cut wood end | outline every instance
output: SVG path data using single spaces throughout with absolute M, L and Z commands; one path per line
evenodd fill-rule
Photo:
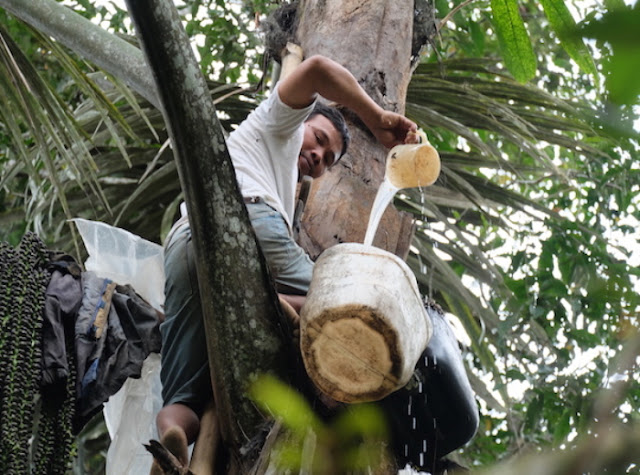
M 393 361 L 400 357 L 395 346 L 384 335 L 366 322 L 372 318 L 368 309 L 367 319 L 355 314 L 351 308 L 351 315 L 335 320 L 325 322 L 319 329 L 316 321 L 307 328 L 301 343 L 303 357 L 308 374 L 320 390 L 332 398 L 342 402 L 359 402 L 377 400 L 385 396 L 397 387 L 397 378 L 393 373 L 394 366 Z

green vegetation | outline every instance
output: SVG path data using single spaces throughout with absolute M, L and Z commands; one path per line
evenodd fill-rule
M 640 8 L 611 0 L 585 5 L 579 1 L 435 1 L 439 33 L 422 53 L 407 94 L 407 115 L 424 127 L 442 159 L 442 176 L 432 188 L 400 195 L 395 204 L 416 216 L 418 226 L 409 260 L 423 291 L 459 319 L 465 333 L 465 358 L 481 410 L 481 427 L 474 441 L 455 456 L 462 464 L 483 468 L 523 453 L 573 453 L 587 438 L 623 427 L 637 433 L 640 396 L 638 373 L 638 263 L 639 178 L 637 133 L 632 129 L 640 86 L 637 76 L 640 47 L 637 27 Z M 64 219 L 82 216 L 115 224 L 159 243 L 170 226 L 182 197 L 161 114 L 118 82 L 5 12 L 0 3 L 0 239 L 16 246 L 26 231 L 35 231 L 49 246 L 74 251 L 75 233 Z M 197 43 L 203 71 L 210 80 L 222 124 L 227 129 L 242 120 L 261 96 L 255 84 L 270 75 L 253 22 L 277 6 L 275 2 L 228 2 L 188 0 L 182 8 L 187 31 Z M 72 3 L 78 11 L 123 35 L 130 34 L 126 12 L 81 0 Z M 640 463 L 631 461 L 629 473 L 638 473 Z M 585 460 L 599 455 L 595 450 L 584 454 Z M 230 84 L 240 81 L 245 89 Z
M 49 259 L 44 243 L 33 233 L 26 233 L 16 249 L 4 243 L 0 243 L 0 388 L 0 472 L 8 474 L 42 473 L 63 474 L 70 467 L 75 449 L 74 438 L 72 434 L 72 419 L 74 412 L 75 373 L 73 367 L 69 368 L 69 374 L 59 387 L 41 388 L 42 368 L 42 352 L 41 345 L 43 322 L 42 315 L 45 303 L 45 292 L 50 276 L 47 266 Z M 67 342 L 66 351 L 73 351 L 73 340 Z

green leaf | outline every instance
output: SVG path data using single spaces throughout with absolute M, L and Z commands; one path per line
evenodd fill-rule
M 546 15 L 552 28 L 557 35 L 564 49 L 569 55 L 583 71 L 593 76 L 597 85 L 598 81 L 597 70 L 593 59 L 588 49 L 582 39 L 572 34 L 576 28 L 576 24 L 564 0 L 540 0 Z
M 611 45 L 613 52 L 609 62 L 605 63 L 606 81 L 606 87 L 610 94 L 611 101 L 617 104 L 633 104 L 637 102 L 640 95 L 640 82 L 637 78 L 637 72 L 640 67 L 640 36 L 638 26 L 640 19 L 640 7 L 636 4 L 636 8 L 627 8 L 606 13 L 602 18 L 583 27 L 580 31 L 584 36 L 607 42 Z
M 529 404 L 526 411 L 525 420 L 526 427 L 530 430 L 534 429 L 537 425 L 541 419 L 544 397 L 544 393 L 538 393 L 532 400 Z
M 537 61 L 531 43 L 529 36 L 518 10 L 518 4 L 516 0 L 491 0 L 491 6 L 494 24 L 503 56 L 507 67 L 517 81 L 524 83 L 532 79 L 535 75 L 537 67 Z
M 573 410 L 568 408 L 564 410 L 562 415 L 556 423 L 554 430 L 553 438 L 555 443 L 557 444 L 563 441 L 570 432 L 571 430 L 571 415 Z
M 479 22 L 471 21 L 469 23 L 469 29 L 472 41 L 475 47 L 477 57 L 478 56 L 483 56 L 485 52 L 485 46 L 486 42 L 484 29 L 480 26 Z
M 280 419 L 285 427 L 297 434 L 304 436 L 310 428 L 319 436 L 327 430 L 302 395 L 270 375 L 262 375 L 249 387 L 249 393 L 251 397 L 259 406 L 273 414 L 276 418 Z
M 513 380 L 524 381 L 526 380 L 526 378 L 522 373 L 522 372 L 516 369 L 508 369 L 506 373 L 506 377 L 509 379 Z
M 608 10 L 612 10 L 622 8 L 626 7 L 625 6 L 624 0 L 605 0 L 604 3 L 605 5 Z
M 377 438 L 386 439 L 388 431 L 385 420 L 384 414 L 378 406 L 371 404 L 359 404 L 348 406 L 348 410 L 345 411 L 333 422 L 332 427 L 340 437 L 346 440 L 352 438 Z

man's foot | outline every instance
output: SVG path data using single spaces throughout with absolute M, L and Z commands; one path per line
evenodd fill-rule
M 186 434 L 180 427 L 175 426 L 168 429 L 162 437 L 161 442 L 178 460 L 183 466 L 187 466 L 189 461 L 188 458 L 188 446 Z
M 175 426 L 168 429 L 163 436 L 160 443 L 174 456 L 183 469 L 187 469 L 189 461 L 188 458 L 188 447 L 187 438 L 183 429 L 177 426 Z M 161 475 L 165 473 L 155 457 L 150 471 L 150 475 Z

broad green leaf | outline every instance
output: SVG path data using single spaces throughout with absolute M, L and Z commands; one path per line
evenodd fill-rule
M 311 428 L 319 435 L 323 434 L 326 429 L 304 397 L 292 388 L 281 382 L 271 375 L 262 375 L 251 384 L 249 390 L 250 396 L 259 406 L 273 414 L 276 418 L 281 420 L 285 427 L 302 436 Z
M 565 50 L 581 69 L 593 77 L 596 85 L 599 83 L 597 71 L 594 61 L 589 50 L 584 43 L 582 39 L 571 33 L 575 30 L 576 24 L 564 0 L 540 0 L 546 15 L 552 28 L 557 35 L 561 43 Z
M 517 81 L 524 83 L 532 79 L 536 75 L 537 64 L 535 54 L 527 31 L 518 10 L 518 2 L 514 0 L 491 0 L 491 6 L 494 24 L 506 66 Z
M 612 49 L 612 55 L 608 63 L 605 63 L 606 81 L 606 87 L 610 94 L 611 101 L 617 104 L 637 104 L 640 94 L 640 82 L 637 77 L 637 72 L 640 68 L 640 30 L 638 26 L 640 19 L 640 5 L 636 4 L 634 8 L 627 7 L 622 9 L 617 9 L 606 13 L 598 20 L 593 21 L 580 29 L 580 33 L 585 36 L 609 43 Z

